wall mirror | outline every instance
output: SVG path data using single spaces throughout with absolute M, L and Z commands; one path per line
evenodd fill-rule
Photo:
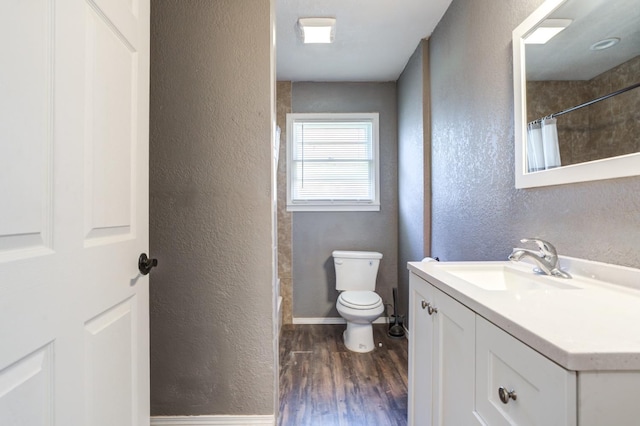
M 640 0 L 547 0 L 513 31 L 515 147 L 515 182 L 517 188 L 523 188 L 640 175 Z

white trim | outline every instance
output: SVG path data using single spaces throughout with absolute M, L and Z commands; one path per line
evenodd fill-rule
M 341 317 L 295 317 L 291 319 L 293 324 L 312 324 L 325 325 L 342 324 L 346 324 L 346 320 Z M 372 323 L 377 324 L 388 324 L 388 317 L 381 316 Z
M 150 426 L 190 426 L 194 425 L 203 426 L 235 426 L 240 425 L 244 426 L 255 425 L 269 425 L 273 426 L 275 423 L 275 417 L 272 415 L 254 415 L 240 416 L 218 415 L 212 416 L 163 416 L 151 417 L 150 422 Z
M 324 204 L 318 203 L 302 204 L 287 204 L 287 212 L 302 211 L 317 211 L 321 212 L 334 211 L 380 211 L 381 209 L 379 203 L 339 203 L 337 202 Z

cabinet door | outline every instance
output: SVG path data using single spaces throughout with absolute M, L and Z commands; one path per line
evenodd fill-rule
M 445 425 L 455 426 L 477 424 L 473 413 L 474 409 L 475 346 L 475 313 L 444 293 L 434 288 L 434 300 L 432 308 L 432 315 L 434 324 L 433 371 L 433 424 L 438 426 Z
M 508 425 L 526 426 L 531 425 L 557 426 L 562 425 L 571 426 L 576 425 L 576 374 L 566 370 L 492 324 L 478 316 L 476 320 L 477 341 L 476 348 L 477 353 L 476 408 L 478 413 L 486 423 L 493 426 Z M 510 397 L 503 391 L 504 403 L 498 393 L 501 386 L 507 392 L 514 392 Z
M 432 345 L 434 328 L 433 321 L 426 308 L 426 304 L 433 300 L 433 293 L 435 289 L 425 281 L 410 273 L 410 296 L 409 325 L 410 329 L 409 350 L 409 381 L 408 404 L 408 426 L 432 426 L 432 418 L 431 401 L 433 401 L 432 388 L 433 352 Z
M 475 349 L 475 314 L 470 310 L 417 276 L 410 274 L 410 328 L 409 351 L 409 426 L 449 425 L 454 426 L 476 424 L 473 413 L 474 405 Z

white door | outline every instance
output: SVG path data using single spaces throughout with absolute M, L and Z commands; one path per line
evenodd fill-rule
M 138 273 L 137 256 L 148 249 L 148 131 L 149 0 L 4 0 L 0 1 L 0 237 L 0 425 L 134 426 L 149 425 L 148 306 L 148 278 Z

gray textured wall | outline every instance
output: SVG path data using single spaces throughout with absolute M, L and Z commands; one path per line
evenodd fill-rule
M 408 317 L 409 274 L 405 264 L 409 261 L 421 260 L 425 255 L 425 231 L 430 229 L 429 223 L 425 224 L 425 210 L 430 212 L 430 199 L 425 199 L 425 172 L 430 173 L 428 164 L 425 168 L 424 151 L 431 148 L 425 145 L 425 109 L 425 96 L 424 89 L 428 82 L 424 80 L 427 73 L 425 61 L 428 54 L 427 41 L 422 40 L 409 60 L 397 83 L 398 99 L 398 183 L 399 208 L 398 229 L 399 260 L 398 271 L 399 314 Z
M 340 317 L 335 308 L 338 293 L 335 289 L 335 272 L 331 252 L 336 249 L 347 250 L 371 250 L 383 253 L 377 284 L 377 291 L 386 303 L 391 302 L 392 289 L 397 283 L 398 248 L 397 243 L 397 129 L 396 82 L 382 83 L 292 83 L 292 112 L 297 113 L 328 112 L 340 113 L 347 112 L 380 112 L 380 148 L 381 208 L 380 212 L 293 212 L 292 225 L 293 317 Z
M 511 31 L 540 4 L 543 0 L 454 0 L 430 39 L 432 107 L 432 122 L 433 232 L 432 253 L 444 260 L 504 260 L 521 237 L 538 236 L 555 243 L 560 254 L 631 266 L 640 267 L 640 178 L 636 177 L 520 190 L 514 189 L 514 155 L 512 50 Z
M 275 366 L 271 270 L 270 141 L 274 100 L 271 93 L 270 0 L 154 0 L 151 9 L 150 250 L 160 263 L 151 276 L 151 415 L 274 414 Z

